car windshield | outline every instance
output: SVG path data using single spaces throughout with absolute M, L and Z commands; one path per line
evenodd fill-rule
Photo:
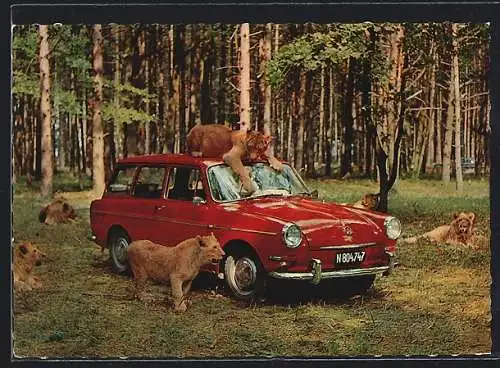
M 256 184 L 258 190 L 250 196 L 244 196 L 241 182 L 237 174 L 228 166 L 223 164 L 210 167 L 208 171 L 208 176 L 212 197 L 217 201 L 230 201 L 267 196 L 284 196 L 304 194 L 309 194 L 309 190 L 295 171 L 288 165 L 284 164 L 282 172 L 275 170 L 266 163 L 256 163 L 244 166 L 249 172 L 251 180 Z

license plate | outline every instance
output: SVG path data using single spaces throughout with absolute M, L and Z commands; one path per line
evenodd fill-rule
M 360 263 L 363 262 L 365 255 L 365 251 L 353 251 L 351 252 L 345 252 L 337 253 L 336 256 L 336 264 L 340 265 L 344 265 Z

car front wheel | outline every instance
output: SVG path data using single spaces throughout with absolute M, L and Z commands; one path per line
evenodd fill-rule
M 130 240 L 126 232 L 120 229 L 118 230 L 114 230 L 110 237 L 110 246 L 109 244 L 111 262 L 114 269 L 117 273 L 124 273 L 129 270 L 129 265 L 127 259 L 127 249 L 130 243 Z
M 226 259 L 224 266 L 225 276 L 226 283 L 234 297 L 241 300 L 252 300 L 258 296 L 262 296 L 265 291 L 265 277 L 262 265 L 261 264 L 257 257 L 249 252 L 231 252 Z

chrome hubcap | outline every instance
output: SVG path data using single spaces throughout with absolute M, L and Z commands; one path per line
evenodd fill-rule
M 114 251 L 117 261 L 121 262 L 122 263 L 126 261 L 126 259 L 128 243 L 124 238 L 118 238 L 115 244 Z
M 235 266 L 235 281 L 237 285 L 240 289 L 250 288 L 255 282 L 257 277 L 257 269 L 253 261 L 246 257 L 242 257 L 236 261 Z

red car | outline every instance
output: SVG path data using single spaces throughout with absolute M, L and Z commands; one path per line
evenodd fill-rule
M 283 172 L 274 171 L 266 162 L 244 163 L 259 190 L 247 198 L 241 194 L 242 187 L 237 175 L 219 159 L 198 158 L 180 154 L 161 154 L 127 158 L 118 162 L 114 174 L 101 198 L 92 202 L 90 210 L 92 237 L 98 244 L 109 248 L 111 261 L 115 270 L 120 273 L 128 270 L 126 250 L 131 240 L 146 239 L 168 246 L 173 246 L 185 239 L 199 235 L 215 234 L 227 255 L 220 264 L 207 266 L 203 271 L 215 272 L 223 278 L 236 298 L 248 299 L 263 291 L 267 277 L 292 280 L 308 280 L 314 285 L 325 279 L 345 278 L 345 285 L 356 283 L 360 293 L 371 286 L 377 274 L 389 274 L 392 269 L 397 239 L 402 231 L 398 218 L 384 214 L 323 201 L 316 198 L 317 194 L 311 193 L 295 170 L 285 162 Z

